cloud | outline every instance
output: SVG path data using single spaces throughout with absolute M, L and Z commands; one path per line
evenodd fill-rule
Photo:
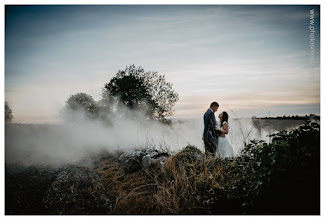
M 264 45 L 264 40 L 260 40 L 258 41 L 254 41 L 250 43 L 251 45 L 255 46 L 259 46 Z
M 263 90 L 249 89 L 245 91 L 238 91 L 235 89 L 230 89 L 226 92 L 217 92 L 199 96 L 182 96 L 179 101 L 175 106 L 176 113 L 174 117 L 197 117 L 208 108 L 211 102 L 216 101 L 220 104 L 220 109 L 228 110 L 231 109 L 235 111 L 250 110 L 252 111 L 250 117 L 254 114 L 254 110 L 258 109 L 273 108 L 276 106 L 297 105 L 303 106 L 319 104 L 320 102 L 320 86 L 317 82 L 310 85 L 291 87 L 274 90 L 272 88 Z
M 308 37 L 308 30 L 301 25 L 308 7 L 260 6 L 213 6 L 143 6 L 113 7 L 61 7 L 51 8 L 49 16 L 44 12 L 41 16 L 37 13 L 30 17 L 27 26 L 17 32 L 28 31 L 27 35 L 14 34 L 6 36 L 6 97 L 16 109 L 17 117 L 21 113 L 33 112 L 41 102 L 45 107 L 41 109 L 47 112 L 52 105 L 52 113 L 59 108 L 54 106 L 63 105 L 68 96 L 77 92 L 86 92 L 98 100 L 103 85 L 113 77 L 118 70 L 134 63 L 150 70 L 166 75 L 166 80 L 173 83 L 173 87 L 183 101 L 188 97 L 220 97 L 220 93 L 232 99 L 239 94 L 266 94 L 265 100 L 270 97 L 266 91 L 271 90 L 276 96 L 278 91 L 288 91 L 293 87 L 304 88 L 311 85 L 311 77 L 318 83 L 320 78 L 319 65 L 309 66 L 309 52 L 302 43 L 306 32 Z M 17 35 L 21 38 L 20 44 L 26 44 L 26 48 L 20 54 L 10 50 L 10 45 L 15 46 L 14 42 L 18 40 Z M 315 91 L 308 91 L 308 94 L 318 94 L 318 87 L 310 87 Z M 59 26 L 57 33 L 48 35 L 39 34 L 53 31 Z M 317 100 L 314 96 L 306 96 L 303 102 L 308 99 Z M 49 19 L 56 15 L 61 15 L 57 20 Z M 185 108 L 178 111 L 194 112 Z M 33 32 L 39 23 L 39 31 Z M 290 96 L 285 100 L 295 100 Z M 279 92 L 279 96 L 288 93 Z
M 76 114 L 77 120 L 72 122 L 68 122 L 55 125 L 32 125 L 6 124 L 6 141 L 5 145 L 6 149 L 6 163 L 16 163 L 24 165 L 52 165 L 73 164 L 93 154 L 98 154 L 103 151 L 112 152 L 116 150 L 126 150 L 140 148 L 153 148 L 173 151 L 177 151 L 183 148 L 189 143 L 201 147 L 203 126 L 202 123 L 198 123 L 191 121 L 181 123 L 175 122 L 171 125 L 162 124 L 156 121 L 150 121 L 146 120 L 142 112 L 132 111 L 125 108 L 119 108 L 119 115 L 113 118 L 109 125 L 97 120 L 89 120 L 81 114 Z

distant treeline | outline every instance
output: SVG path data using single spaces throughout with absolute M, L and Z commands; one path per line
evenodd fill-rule
M 258 118 L 260 117 L 253 116 L 252 119 L 278 119 L 282 120 L 280 119 L 291 120 L 309 120 L 313 119 L 316 120 L 320 120 L 320 116 L 313 114 L 309 114 L 311 115 L 299 116 L 297 115 L 293 116 L 287 115 L 289 116 L 283 115 L 284 116 L 270 117 L 264 117 Z

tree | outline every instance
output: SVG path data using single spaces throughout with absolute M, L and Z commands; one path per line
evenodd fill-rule
M 89 95 L 85 93 L 78 93 L 74 95 L 70 95 L 70 96 L 66 102 L 66 103 L 63 113 L 64 111 L 64 116 L 68 118 L 69 119 L 73 119 L 76 114 L 76 113 L 80 113 L 84 114 L 88 117 L 91 118 L 95 118 L 98 116 L 99 112 L 99 108 L 96 102 L 91 95 Z
M 106 83 L 102 91 L 102 103 L 113 103 L 118 108 L 119 104 L 123 104 L 131 109 L 143 110 L 149 118 L 162 119 L 173 114 L 172 108 L 178 100 L 178 95 L 172 88 L 172 84 L 165 81 L 165 76 L 160 75 L 156 72 L 150 72 L 152 71 L 145 72 L 142 67 L 135 67 L 135 65 L 131 65 L 124 70 L 119 70 L 114 78 L 112 78 L 109 83 Z
M 5 102 L 5 122 L 7 123 L 11 123 L 13 118 L 14 118 L 12 112 L 11 108 L 9 106 L 8 102 Z

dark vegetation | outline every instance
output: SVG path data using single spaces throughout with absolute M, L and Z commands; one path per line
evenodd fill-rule
M 301 116 L 295 115 L 289 116 L 291 115 L 286 116 L 286 115 L 274 117 L 262 117 L 260 118 L 253 116 L 252 119 L 270 119 L 287 120 L 304 120 L 304 121 L 313 119 L 316 120 L 320 120 L 320 116 L 314 114 L 310 114 L 310 115 Z
M 69 120 L 73 120 L 78 119 L 78 115 L 75 113 L 78 112 L 78 111 L 84 113 L 87 118 L 92 119 L 99 117 L 100 108 L 99 107 L 96 102 L 91 95 L 89 95 L 85 93 L 78 93 L 70 96 L 66 102 L 66 104 L 65 109 L 61 112 L 65 118 L 65 119 Z
M 141 67 L 135 67 L 135 65 L 130 65 L 123 70 L 119 70 L 115 76 L 107 83 L 105 83 L 102 89 L 101 99 L 99 101 L 95 101 L 89 94 L 83 93 L 78 93 L 70 96 L 66 102 L 65 108 L 61 111 L 64 118 L 69 120 L 73 120 L 77 113 L 84 113 L 86 117 L 93 119 L 97 118 L 101 120 L 105 120 L 109 122 L 112 117 L 119 116 L 120 112 L 123 107 L 127 107 L 128 109 L 140 111 L 149 119 L 165 121 L 167 117 L 173 114 L 172 108 L 178 100 L 178 95 L 172 88 L 172 84 L 166 81 L 164 75 L 160 75 L 156 72 L 150 71 L 146 71 Z
M 255 128 L 259 131 L 262 132 L 263 130 L 265 131 L 269 131 L 270 134 L 276 132 L 274 131 L 288 130 L 299 127 L 300 125 L 305 123 L 306 120 L 292 120 L 274 119 L 252 119 L 251 121 L 254 127 Z M 319 124 L 319 120 L 314 122 L 318 122 Z
M 92 157 L 90 163 L 82 162 L 78 165 L 69 165 L 57 168 L 41 167 L 21 167 L 14 165 L 6 165 L 5 187 L 5 213 L 10 214 L 292 214 L 299 214 L 320 215 L 320 124 L 310 122 L 290 131 L 282 131 L 272 135 L 272 143 L 268 144 L 262 141 L 252 140 L 237 158 L 217 159 L 207 157 L 198 149 L 194 146 L 189 145 L 180 152 L 165 158 L 163 166 L 154 166 L 147 169 L 140 166 L 131 171 L 124 170 L 118 159 L 122 152 L 113 154 L 105 153 Z
M 5 102 L 5 123 L 11 123 L 13 118 L 14 118 L 12 111 L 8 103 L 9 102 Z

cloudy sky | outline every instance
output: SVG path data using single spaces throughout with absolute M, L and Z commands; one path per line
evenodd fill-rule
M 240 117 L 267 116 L 271 110 L 271 116 L 320 113 L 319 14 L 319 6 L 264 6 L 210 5 L 146 6 L 140 5 L 124 6 L 99 5 L 95 6 L 6 6 L 5 17 L 5 98 L 9 103 L 15 117 L 14 122 L 27 123 L 54 123 L 59 121 L 59 112 L 70 95 L 83 91 L 93 96 L 95 100 L 99 100 L 103 85 L 107 82 L 120 70 L 131 64 L 165 75 L 167 81 L 171 82 L 180 99 L 175 106 L 175 118 L 188 117 L 201 117 L 212 101 L 220 102 L 220 110 L 233 111 Z M 314 31 L 311 37 L 310 12 L 313 8 L 315 15 Z M 314 36 L 315 50 L 311 50 L 311 40 Z M 310 61 L 313 53 L 314 62 Z

